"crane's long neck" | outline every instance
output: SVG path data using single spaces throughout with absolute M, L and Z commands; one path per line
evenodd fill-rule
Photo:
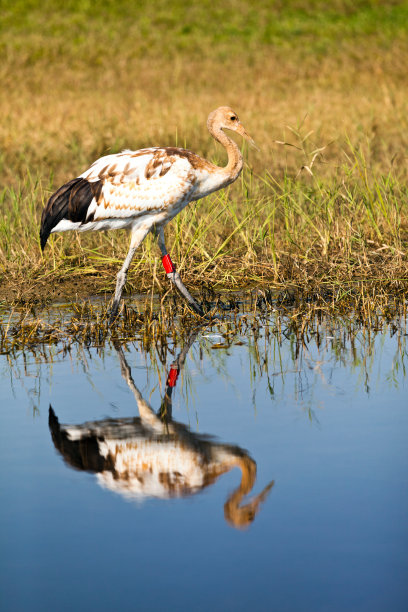
M 239 486 L 228 498 L 224 506 L 224 514 L 228 523 L 237 528 L 244 528 L 252 522 L 260 508 L 261 503 L 265 500 L 274 483 L 274 480 L 266 486 L 263 491 L 248 501 L 245 505 L 240 505 L 243 499 L 252 489 L 254 485 L 256 477 L 256 463 L 248 456 L 245 455 L 236 459 L 232 463 L 236 465 L 241 469 L 242 475 L 241 482 Z
M 212 136 L 225 147 L 228 155 L 228 162 L 226 167 L 220 169 L 226 180 L 226 184 L 232 182 L 237 178 L 241 171 L 243 166 L 243 157 L 236 143 L 226 135 L 222 128 L 210 121 L 208 123 L 208 128 Z

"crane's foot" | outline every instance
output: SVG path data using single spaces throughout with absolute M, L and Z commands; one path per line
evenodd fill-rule
M 112 326 L 115 321 L 117 317 L 117 312 L 115 313 L 111 310 L 112 311 L 108 311 L 108 317 L 109 315 L 108 321 L 108 325 L 111 326 Z
M 181 294 L 186 300 L 189 304 L 193 311 L 200 316 L 203 317 L 205 314 L 201 304 L 195 300 L 188 290 L 184 285 L 177 271 L 173 270 L 172 272 L 167 272 L 167 276 L 176 287 Z
M 189 302 L 190 306 L 191 306 L 195 313 L 202 317 L 206 316 L 205 315 L 205 313 L 202 307 L 199 303 L 194 300 L 194 303 Z
M 110 310 L 108 310 L 108 313 L 109 317 L 108 322 L 109 326 L 111 326 L 117 318 L 119 309 L 119 303 L 117 303 L 114 301 Z

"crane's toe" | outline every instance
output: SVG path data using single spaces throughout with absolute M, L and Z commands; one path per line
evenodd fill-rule
M 202 317 L 206 316 L 205 315 L 204 311 L 201 304 L 194 300 L 194 302 L 189 302 L 190 305 L 195 312 L 197 314 Z
M 109 315 L 108 324 L 111 325 L 112 325 L 117 318 L 118 314 L 119 307 L 119 303 L 117 303 L 114 301 L 110 310 L 108 310 L 108 317 Z

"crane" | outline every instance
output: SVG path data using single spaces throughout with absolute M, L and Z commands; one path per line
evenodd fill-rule
M 234 111 L 229 106 L 221 106 L 209 114 L 206 126 L 213 138 L 224 146 L 228 155 L 228 164 L 224 167 L 219 167 L 188 150 L 176 147 L 152 147 L 134 151 L 128 150 L 105 156 L 95 161 L 85 172 L 65 184 L 52 194 L 42 212 L 40 234 L 40 243 L 42 252 L 51 233 L 72 230 L 85 231 L 129 228 L 131 235 L 129 251 L 117 275 L 116 288 L 111 307 L 110 322 L 114 320 L 117 315 L 130 264 L 138 247 L 151 230 L 156 236 L 162 256 L 162 263 L 167 275 L 197 314 L 203 315 L 202 307 L 193 297 L 182 282 L 165 245 L 164 226 L 192 201 L 196 201 L 215 191 L 225 187 L 237 179 L 243 167 L 242 155 L 236 143 L 224 133 L 225 129 L 237 132 L 255 146 L 254 142 L 247 132 Z
M 143 500 L 150 497 L 164 499 L 186 497 L 196 494 L 215 482 L 222 475 L 237 467 L 241 472 L 241 483 L 229 496 L 224 505 L 224 515 L 227 522 L 235 528 L 245 528 L 251 524 L 274 485 L 273 480 L 259 493 L 243 503 L 245 497 L 250 494 L 255 484 L 257 468 L 256 463 L 245 450 L 236 445 L 219 443 L 210 436 L 190 431 L 189 427 L 172 419 L 172 395 L 189 350 L 198 334 L 197 330 L 190 337 L 169 370 L 163 399 L 158 414 L 143 397 L 135 382 L 121 346 L 114 345 L 119 358 L 121 373 L 136 401 L 140 417 L 110 418 L 76 425 L 60 423 L 51 405 L 49 411 L 49 427 L 55 447 L 60 452 L 67 464 L 77 469 L 95 473 L 99 484 L 106 489 L 113 491 L 130 500 Z

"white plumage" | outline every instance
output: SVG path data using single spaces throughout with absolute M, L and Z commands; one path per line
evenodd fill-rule
M 224 129 L 234 130 L 252 142 L 234 111 L 228 107 L 221 107 L 209 115 L 207 126 L 212 136 L 226 148 L 228 155 L 227 167 L 218 167 L 190 151 L 176 147 L 148 148 L 135 151 L 128 150 L 100 158 L 78 177 L 65 184 L 52 195 L 43 211 L 40 230 L 41 248 L 44 249 L 49 233 L 72 230 L 85 231 L 127 228 L 131 230 L 131 240 L 129 252 L 117 277 L 117 284 L 111 312 L 112 317 L 116 316 L 129 266 L 137 248 L 151 230 L 157 234 L 166 273 L 195 310 L 202 315 L 201 307 L 185 288 L 167 252 L 164 239 L 164 226 L 190 202 L 197 200 L 233 182 L 241 171 L 243 163 L 242 156 L 236 144 L 224 133 Z

